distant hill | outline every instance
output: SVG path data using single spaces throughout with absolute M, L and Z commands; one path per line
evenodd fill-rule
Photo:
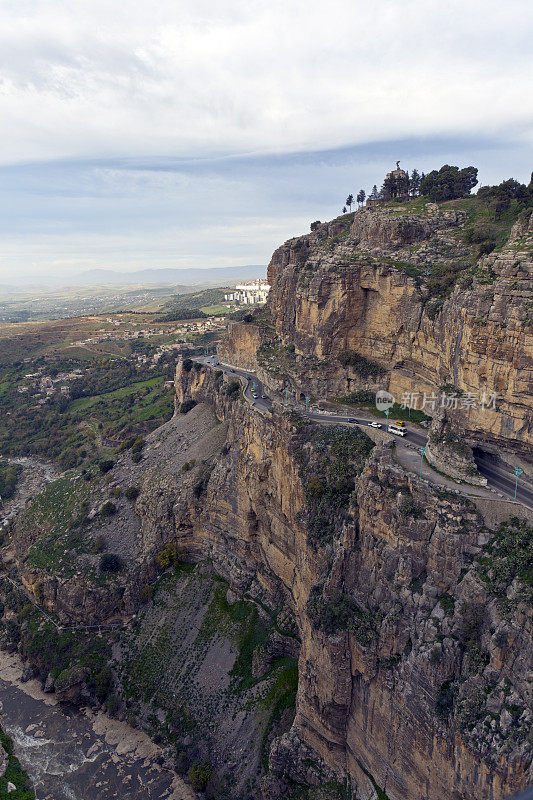
M 141 284 L 148 285 L 199 284 L 221 284 L 248 278 L 264 277 L 266 273 L 266 265 L 247 265 L 243 266 L 210 268 L 160 269 L 146 269 L 137 271 L 123 272 L 113 270 L 99 269 L 89 270 L 72 277 L 67 281 L 71 285 L 83 285 L 106 284 L 124 285 Z

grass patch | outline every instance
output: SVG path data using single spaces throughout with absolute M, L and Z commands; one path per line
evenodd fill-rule
M 26 772 L 22 768 L 18 760 L 13 753 L 13 744 L 11 738 L 4 732 L 0 728 L 0 743 L 8 755 L 8 763 L 7 768 L 4 774 L 0 779 L 0 796 L 1 800 L 29 800 L 35 800 L 35 795 L 31 786 L 30 780 Z M 16 786 L 16 790 L 8 793 L 6 785 L 10 782 Z

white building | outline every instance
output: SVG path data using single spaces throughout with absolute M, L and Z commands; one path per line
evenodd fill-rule
M 248 283 L 237 284 L 234 291 L 223 296 L 226 301 L 232 301 L 248 305 L 265 304 L 271 287 L 265 279 L 258 279 Z

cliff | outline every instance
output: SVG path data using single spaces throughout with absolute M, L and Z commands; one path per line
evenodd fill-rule
M 315 782 L 309 754 L 314 752 L 338 776 L 350 777 L 356 798 L 371 796 L 375 783 L 393 800 L 408 797 L 503 798 L 528 782 L 532 746 L 528 738 L 531 715 L 527 675 L 532 632 L 531 610 L 520 583 L 511 581 L 494 594 L 484 576 L 484 548 L 490 539 L 492 559 L 499 551 L 473 505 L 402 472 L 388 447 L 371 448 L 355 437 L 348 452 L 360 451 L 359 463 L 350 465 L 353 485 L 346 508 L 336 516 L 340 489 L 332 490 L 329 481 L 345 479 L 346 452 L 336 433 L 275 414 L 271 421 L 241 402 L 229 402 L 211 369 L 177 374 L 177 395 L 214 403 L 218 415 L 228 422 L 229 463 L 217 465 L 211 476 L 197 534 L 183 533 L 181 546 L 209 552 L 217 570 L 229 577 L 235 589 L 269 602 L 281 596 L 295 615 L 301 642 L 296 717 L 290 732 L 273 742 L 270 760 L 271 770 L 263 785 L 264 796 L 286 796 L 294 781 Z M 324 516 L 322 502 L 327 493 L 328 515 Z M 514 610 L 507 614 L 505 596 Z M 322 459 L 326 447 L 327 471 Z
M 105 702 L 167 742 L 166 758 L 201 765 L 213 795 L 225 791 L 233 800 L 351 796 L 357 800 L 386 796 L 390 800 L 503 800 L 531 783 L 533 747 L 530 669 L 533 644 L 531 527 L 519 517 L 496 523 L 467 499 L 405 471 L 391 443 L 376 444 L 358 427 L 316 425 L 274 402 L 271 412 L 261 413 L 245 401 L 235 376 L 188 360 L 177 365 L 175 418 L 147 436 L 139 461 L 123 449 L 105 474 L 98 468 L 53 482 L 18 518 L 3 553 L 6 570 L 1 583 L 4 645 L 18 649 L 48 685 L 90 703 Z M 523 216 L 502 247 L 480 257 L 467 232 L 472 224 L 468 207 L 442 208 L 422 203 L 347 215 L 277 249 L 269 268 L 271 317 L 232 326 L 219 354 L 222 361 L 255 367 L 271 387 L 325 396 L 386 387 L 395 393 L 442 393 L 451 400 L 446 421 L 434 420 L 429 455 L 438 461 L 447 447 L 458 475 L 467 477 L 473 468 L 471 444 L 507 448 L 529 458 L 532 434 L 531 217 Z M 495 409 L 460 401 L 481 393 L 498 395 Z M 115 626 L 98 635 L 89 632 L 95 623 Z
M 525 214 L 514 226 L 506 243 L 484 257 L 470 241 L 482 235 L 483 228 L 472 224 L 472 201 L 459 201 L 456 209 L 418 202 L 412 212 L 412 204 L 374 211 L 363 209 L 317 228 L 315 232 L 288 241 L 274 252 L 267 274 L 272 288 L 269 301 L 277 332 L 285 344 L 294 344 L 297 362 L 313 356 L 318 363 L 300 376 L 304 392 L 328 389 L 347 394 L 363 384 L 356 370 L 338 363 L 338 355 L 351 351 L 379 365 L 384 371 L 374 383 L 389 389 L 400 400 L 404 393 L 415 393 L 420 409 L 424 393 L 429 396 L 448 385 L 470 401 L 448 405 L 456 424 L 472 441 L 512 449 L 528 457 L 533 443 L 533 320 L 531 312 L 533 297 L 533 216 Z M 495 409 L 489 397 L 496 395 Z
M 528 679 L 533 632 L 530 588 L 524 568 L 530 555 L 531 529 L 517 519 L 490 531 L 472 504 L 402 470 L 391 447 L 374 444 L 362 431 L 335 426 L 322 428 L 274 406 L 271 416 L 256 412 L 215 368 L 179 365 L 176 376 L 177 408 L 188 398 L 197 405 L 149 435 L 139 464 L 122 452 L 106 477 L 55 486 L 28 509 L 14 529 L 15 564 L 36 599 L 66 623 L 132 619 L 123 633 L 110 631 L 115 664 L 105 681 L 114 687 L 115 706 L 160 737 L 178 744 L 179 758 L 210 760 L 215 790 L 225 786 L 231 797 L 289 798 L 313 786 L 329 799 L 348 782 L 356 800 L 374 797 L 378 786 L 392 800 L 451 797 L 461 800 L 501 800 L 531 782 L 531 689 Z M 80 630 L 79 650 L 67 652 L 67 661 L 56 661 L 77 631 L 57 633 L 34 612 L 16 635 L 12 627 L 29 615 L 10 593 L 3 593 L 5 636 L 19 636 L 21 652 L 53 681 L 89 703 L 102 680 L 101 639 L 95 668 L 87 661 L 88 633 Z M 104 536 L 106 553 L 120 553 L 123 568 L 116 574 L 97 575 L 99 538 Z M 114 497 L 115 513 L 104 519 L 101 513 L 105 497 Z M 139 492 L 131 501 L 124 494 L 134 484 Z M 74 524 L 85 501 L 85 522 Z

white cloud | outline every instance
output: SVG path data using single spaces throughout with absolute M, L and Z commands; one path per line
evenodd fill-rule
M 19 0 L 1 4 L 0 16 L 0 162 L 6 163 L 36 159 L 115 155 L 197 155 L 213 153 L 272 152 L 313 149 L 412 136 L 488 133 L 530 139 L 532 126 L 531 59 L 532 6 L 529 0 L 450 0 L 446 4 L 438 0 L 333 0 L 327 4 L 298 0 L 228 0 L 214 4 L 205 0 L 137 0 L 133 3 L 114 0 Z

